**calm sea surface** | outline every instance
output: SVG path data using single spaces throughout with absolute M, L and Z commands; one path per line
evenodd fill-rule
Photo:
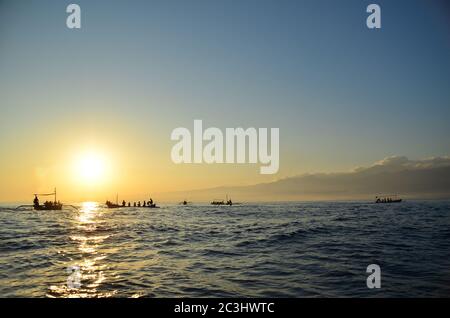
M 16 211 L 6 207 L 0 208 L 0 297 L 209 297 L 213 296 L 284 297 L 352 296 L 373 297 L 450 296 L 450 202 L 412 201 L 398 204 L 382 205 L 352 202 L 318 203 L 252 204 L 218 207 L 206 206 L 163 206 L 159 209 L 132 208 L 108 209 L 93 203 L 79 204 L 79 210 L 49 211 Z M 381 289 L 368 289 L 366 285 L 366 267 L 373 263 L 381 266 Z M 78 277 L 81 286 L 77 288 Z

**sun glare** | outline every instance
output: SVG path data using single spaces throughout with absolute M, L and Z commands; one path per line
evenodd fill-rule
M 100 182 L 104 179 L 105 175 L 106 167 L 106 161 L 104 157 L 98 153 L 92 152 L 87 152 L 81 155 L 80 155 L 76 162 L 75 166 L 76 176 L 79 180 L 86 184 L 92 185 Z

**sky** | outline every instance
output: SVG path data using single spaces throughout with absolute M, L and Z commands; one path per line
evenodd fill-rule
M 0 201 L 28 200 L 32 193 L 49 190 L 56 186 L 63 199 L 71 201 L 113 199 L 116 193 L 131 200 L 157 192 L 175 191 L 222 186 L 237 186 L 268 182 L 305 173 L 347 171 L 357 166 L 368 166 L 382 158 L 398 155 L 414 160 L 448 155 L 450 147 L 450 88 L 450 6 L 444 1 L 365 1 L 359 0 L 327 1 L 223 0 L 211 1 L 0 1 Z M 170 158 L 172 130 L 178 127 L 193 129 L 193 119 L 202 119 L 204 127 L 276 127 L 280 129 L 280 171 L 273 175 L 259 175 L 259 165 L 204 164 L 194 165 L 175 165 Z M 103 172 L 102 176 L 90 181 L 80 176 L 80 162 L 87 156 L 95 157 Z M 382 29 L 370 31 L 366 26 L 366 6 L 374 2 L 381 6 Z M 66 28 L 66 5 L 77 2 L 81 8 L 82 27 L 78 31 Z

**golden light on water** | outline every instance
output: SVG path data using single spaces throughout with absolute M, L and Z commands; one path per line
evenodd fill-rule
M 95 223 L 94 217 L 95 217 L 98 211 L 98 203 L 94 202 L 83 202 L 80 211 L 78 215 L 79 226 L 84 227 L 88 225 L 94 225 Z
M 68 283 L 58 286 L 50 286 L 50 297 L 108 297 L 112 296 L 115 292 L 99 292 L 98 290 L 107 278 L 103 272 L 108 268 L 107 257 L 102 251 L 103 243 L 111 235 L 99 235 L 96 233 L 103 222 L 101 210 L 97 202 L 83 202 L 74 219 L 77 231 L 70 238 L 76 245 L 78 257 L 74 258 L 68 265 L 68 269 L 77 269 L 75 275 L 71 270 L 67 273 L 73 277 L 67 276 L 71 279 L 75 277 L 79 280 L 80 285 L 72 288 Z
M 98 226 L 99 208 L 97 202 L 83 202 L 78 218 L 79 223 L 78 227 L 83 231 L 78 235 L 70 238 L 78 243 L 78 249 L 84 257 L 77 265 L 81 271 L 81 280 L 85 282 L 87 288 L 95 290 L 105 279 L 103 271 L 107 265 L 100 263 L 105 257 L 100 254 L 98 250 L 102 242 L 110 236 L 108 235 L 96 235 L 94 234 Z

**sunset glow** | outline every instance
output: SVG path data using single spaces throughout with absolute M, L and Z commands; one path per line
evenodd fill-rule
M 107 169 L 107 161 L 104 156 L 99 153 L 94 152 L 90 151 L 82 154 L 76 159 L 75 164 L 74 170 L 76 179 L 80 182 L 86 185 L 94 185 L 103 182 L 106 177 Z

